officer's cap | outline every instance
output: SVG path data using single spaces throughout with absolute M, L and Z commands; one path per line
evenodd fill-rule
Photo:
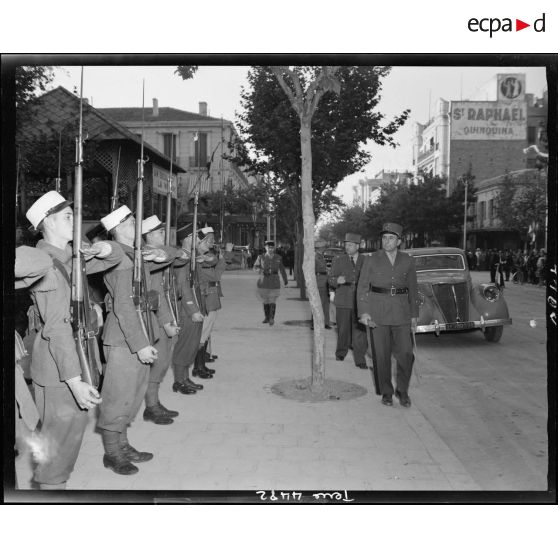
M 382 235 L 385 233 L 394 234 L 401 238 L 403 230 L 403 229 L 399 224 L 393 223 L 384 223 L 380 235 Z

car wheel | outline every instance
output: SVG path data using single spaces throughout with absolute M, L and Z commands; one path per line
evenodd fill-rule
M 492 327 L 485 328 L 484 334 L 486 341 L 493 342 L 497 342 L 501 339 L 503 332 L 503 326 L 496 326 Z

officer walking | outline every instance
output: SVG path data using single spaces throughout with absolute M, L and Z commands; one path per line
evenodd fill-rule
M 44 453 L 35 470 L 34 479 L 42 489 L 64 489 L 76 462 L 89 416 L 86 411 L 101 403 L 100 395 L 95 388 L 81 380 L 81 367 L 73 335 L 70 316 L 71 294 L 71 263 L 72 253 L 68 243 L 73 240 L 73 212 L 68 201 L 55 191 L 49 191 L 38 199 L 27 212 L 26 216 L 34 228 L 42 233 L 43 237 L 36 245 L 51 257 L 54 264 L 42 278 L 31 286 L 30 293 L 42 327 L 33 344 L 31 371 L 36 403 L 42 425 L 40 430 Z M 96 273 L 116 265 L 123 257 L 122 251 L 115 243 L 99 242 L 81 250 L 86 260 L 86 273 Z
M 334 303 L 336 307 L 336 315 L 338 338 L 336 350 L 336 360 L 343 361 L 352 346 L 355 365 L 359 368 L 366 369 L 367 367 L 365 356 L 367 345 L 365 328 L 357 321 L 356 302 L 356 290 L 362 266 L 366 258 L 358 253 L 361 238 L 359 234 L 347 233 L 345 237 L 345 254 L 338 255 L 333 262 L 329 277 L 329 285 L 335 289 Z
M 263 302 L 265 318 L 262 323 L 267 323 L 271 326 L 274 325 L 274 321 L 276 310 L 276 301 L 280 293 L 280 287 L 279 272 L 283 279 L 285 287 L 289 284 L 286 272 L 281 256 L 275 253 L 275 243 L 272 241 L 265 241 L 265 254 L 259 255 L 254 265 L 254 269 L 260 271 L 260 276 L 257 282 L 258 294 Z
M 414 357 L 411 330 L 415 333 L 419 314 L 417 300 L 417 279 L 414 260 L 411 256 L 398 250 L 401 243 L 402 227 L 394 223 L 385 223 L 382 228 L 381 235 L 382 248 L 365 259 L 358 284 L 357 295 L 358 314 L 362 323 L 371 329 L 371 350 L 376 357 L 377 370 L 382 396 L 382 405 L 393 406 L 392 396 L 394 392 L 391 376 L 391 354 L 397 362 L 397 373 L 395 394 L 403 407 L 411 407 L 411 402 L 408 392 Z

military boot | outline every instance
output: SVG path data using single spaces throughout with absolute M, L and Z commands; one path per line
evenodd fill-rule
M 120 439 L 121 433 L 102 429 L 102 439 L 105 452 L 103 459 L 103 465 L 107 468 L 109 468 L 117 474 L 124 475 L 129 475 L 137 473 L 139 470 L 136 466 L 131 463 L 130 459 L 125 455 L 120 446 Z
M 272 326 L 274 325 L 274 320 L 276 308 L 276 304 L 274 303 L 273 303 L 268 306 L 270 307 L 269 314 L 269 325 Z
M 265 323 L 269 323 L 269 304 L 263 304 L 264 310 L 265 318 L 262 323 L 267 324 Z

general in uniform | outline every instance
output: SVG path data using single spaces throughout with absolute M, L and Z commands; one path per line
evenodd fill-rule
M 342 361 L 346 356 L 350 348 L 352 348 L 355 365 L 360 368 L 367 369 L 365 354 L 367 347 L 365 327 L 357 321 L 356 298 L 356 290 L 362 266 L 366 258 L 357 252 L 361 239 L 359 235 L 348 232 L 345 237 L 345 254 L 338 255 L 333 262 L 329 277 L 329 285 L 335 289 L 334 303 L 336 308 L 336 315 L 338 339 L 336 349 L 336 359 Z
M 375 351 L 378 374 L 383 405 L 391 406 L 394 391 L 391 376 L 391 354 L 397 362 L 397 371 L 395 395 L 403 406 L 409 407 L 411 403 L 408 392 L 414 357 L 411 330 L 416 331 L 417 320 L 419 316 L 417 299 L 418 295 L 416 270 L 413 258 L 397 249 L 401 243 L 402 227 L 394 223 L 385 223 L 381 232 L 382 248 L 366 259 L 361 272 L 357 292 L 358 312 L 361 322 L 371 328 L 372 344 L 371 350 Z

